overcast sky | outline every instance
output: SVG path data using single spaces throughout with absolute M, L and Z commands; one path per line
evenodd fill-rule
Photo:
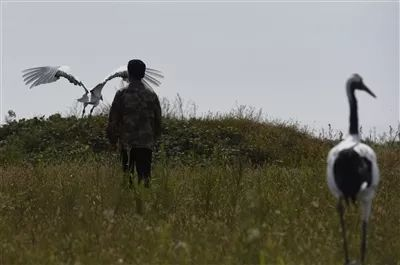
M 238 104 L 242 104 L 260 108 L 271 118 L 296 121 L 314 128 L 326 127 L 329 122 L 335 128 L 348 131 L 348 106 L 345 90 L 346 79 L 355 71 L 363 76 L 365 83 L 378 95 L 376 100 L 362 92 L 358 92 L 360 121 L 366 131 L 374 127 L 379 131 L 387 131 L 389 125 L 397 126 L 399 119 L 399 3 L 394 1 L 382 3 L 366 2 L 283 2 L 246 3 L 230 2 L 209 3 L 155 2 L 148 3 L 132 2 L 2 2 L 2 81 L 1 121 L 9 109 L 15 110 L 18 118 L 60 113 L 65 115 L 84 91 L 64 80 L 30 89 L 23 82 L 21 70 L 31 67 L 49 65 L 67 65 L 88 87 L 92 87 L 113 70 L 133 58 L 141 58 L 149 67 L 161 70 L 166 75 L 161 87 L 155 89 L 159 96 L 173 99 L 178 92 L 183 99 L 194 101 L 199 107 L 198 112 L 227 112 Z M 119 82 L 115 81 L 107 85 L 104 90 L 104 102 L 111 103 Z

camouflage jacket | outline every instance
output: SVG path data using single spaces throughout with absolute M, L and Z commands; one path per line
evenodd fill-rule
M 109 119 L 107 130 L 107 135 L 111 143 L 114 144 L 118 141 L 124 147 L 142 147 L 152 149 L 154 146 L 155 142 L 161 133 L 161 109 L 158 97 L 152 90 L 148 89 L 140 82 L 132 82 L 125 88 L 118 91 L 115 96 L 110 110 Z

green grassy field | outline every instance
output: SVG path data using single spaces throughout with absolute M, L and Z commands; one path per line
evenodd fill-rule
M 336 202 L 328 190 L 325 179 L 325 159 L 328 151 L 337 141 L 316 139 L 294 126 L 275 123 L 260 123 L 249 119 L 235 118 L 177 120 L 170 118 L 164 120 L 164 135 L 155 157 L 151 190 L 136 186 L 133 190 L 127 187 L 127 177 L 121 172 L 116 154 L 108 151 L 103 132 L 106 118 L 101 116 L 81 120 L 57 117 L 16 122 L 0 128 L 0 264 L 308 264 L 343 264 L 343 258 L 339 222 L 335 206 Z M 378 155 L 381 171 L 381 184 L 374 202 L 368 237 L 367 264 L 400 265 L 400 146 L 397 142 L 373 145 Z M 358 208 L 351 207 L 346 214 L 349 227 L 350 251 L 353 258 L 358 258 L 360 224 Z

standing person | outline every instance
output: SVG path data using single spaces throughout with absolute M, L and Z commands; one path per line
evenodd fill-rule
M 135 164 L 139 185 L 143 179 L 145 187 L 149 187 L 151 175 L 152 151 L 156 141 L 161 136 L 161 109 L 158 97 L 155 92 L 149 89 L 142 83 L 142 79 L 145 75 L 146 65 L 140 60 L 131 60 L 128 64 L 128 71 L 129 85 L 117 92 L 111 106 L 107 130 L 107 136 L 111 144 L 114 145 L 119 141 L 121 151 L 122 165 L 124 172 L 133 173 Z M 132 186 L 132 179 L 130 175 L 129 181 Z

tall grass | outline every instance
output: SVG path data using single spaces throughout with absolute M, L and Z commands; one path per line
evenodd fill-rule
M 0 264 L 289 264 L 343 264 L 343 258 L 336 202 L 329 192 L 325 182 L 325 161 L 328 150 L 340 139 L 339 135 L 316 138 L 295 124 L 278 121 L 265 121 L 260 111 L 240 106 L 231 113 L 205 116 L 200 118 L 171 114 L 164 117 L 163 136 L 155 155 L 151 190 L 135 185 L 133 190 L 128 188 L 127 177 L 119 168 L 118 154 L 109 150 L 104 134 L 106 115 L 82 119 L 54 115 L 48 118 L 13 121 L 0 129 Z M 399 248 L 400 206 L 400 144 L 394 137 L 393 141 L 371 142 L 378 155 L 382 181 L 374 203 L 368 238 L 367 264 L 400 265 Z M 346 213 L 352 257 L 358 258 L 360 226 L 360 213 L 356 207 L 350 207 Z M 183 113 L 185 104 L 181 102 Z
M 211 162 L 207 165 L 186 165 L 160 160 L 155 164 L 151 190 L 136 186 L 133 190 L 127 188 L 126 178 L 118 168 L 118 161 L 94 160 L 83 163 L 67 162 L 59 164 L 1 168 L 0 213 L 0 228 L 1 264 L 58 264 L 62 263 L 83 264 L 257 264 L 342 264 L 342 252 L 338 221 L 334 200 L 326 188 L 324 166 L 322 161 L 313 166 L 300 166 L 292 167 L 273 165 L 254 168 L 239 162 L 226 164 L 221 161 Z M 400 264 L 400 245 L 398 228 L 400 224 L 399 199 L 399 155 L 384 150 L 380 155 L 383 181 L 374 204 L 369 233 L 368 264 Z M 354 208 L 347 213 L 351 234 L 351 251 L 354 257 L 358 252 L 359 214 Z

